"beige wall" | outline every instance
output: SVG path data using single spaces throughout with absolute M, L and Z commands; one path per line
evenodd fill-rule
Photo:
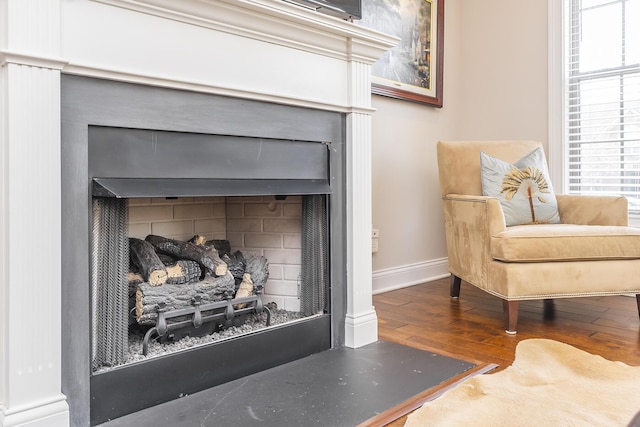
M 380 230 L 379 251 L 373 255 L 374 287 L 377 272 L 384 271 L 387 275 L 410 265 L 443 260 L 446 254 L 437 172 L 435 145 L 440 139 L 535 139 L 547 144 L 547 2 L 543 0 L 445 0 L 445 38 L 444 107 L 440 109 L 374 95 L 373 105 L 377 110 L 373 117 L 373 227 Z

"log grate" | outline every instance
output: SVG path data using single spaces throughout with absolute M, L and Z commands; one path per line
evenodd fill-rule
M 223 301 L 201 304 L 201 298 L 197 295 L 192 301 L 193 307 L 167 311 L 163 303 L 158 304 L 156 325 L 148 330 L 144 337 L 142 355 L 147 356 L 149 340 L 153 337 L 166 340 L 174 341 L 186 336 L 196 335 L 199 333 L 206 334 L 243 323 L 242 319 L 249 313 L 260 314 L 266 312 L 266 327 L 270 326 L 271 313 L 268 308 L 263 305 L 261 297 L 263 287 L 255 288 L 256 295 L 248 297 L 234 298 L 228 293 Z M 187 320 L 177 320 L 173 322 L 168 322 L 172 319 L 180 319 L 186 316 L 192 316 Z M 207 327 L 208 324 L 214 328 Z

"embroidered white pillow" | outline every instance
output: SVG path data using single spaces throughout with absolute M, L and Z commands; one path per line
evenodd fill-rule
M 502 206 L 507 226 L 529 224 L 560 223 L 556 198 L 551 184 L 544 154 L 542 148 L 538 148 L 513 164 L 501 160 L 482 152 L 480 153 L 481 169 L 481 179 L 483 195 L 497 198 Z

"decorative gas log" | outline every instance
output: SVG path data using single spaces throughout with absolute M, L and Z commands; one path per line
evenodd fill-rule
M 130 259 L 146 282 L 153 286 L 159 286 L 165 283 L 168 277 L 165 266 L 159 258 L 154 248 L 149 242 L 135 238 L 129 238 Z
M 172 284 L 166 283 L 162 286 L 151 286 L 145 282 L 138 284 L 136 295 L 136 319 L 139 324 L 144 325 L 155 325 L 157 317 L 157 310 L 159 306 L 165 307 L 167 311 L 192 307 L 194 297 L 199 296 L 202 304 L 224 300 L 226 295 L 233 295 L 235 284 L 233 276 L 229 273 L 219 277 L 208 277 L 201 281 L 182 284 Z
M 242 281 L 237 291 L 236 290 L 235 298 L 242 298 L 252 296 L 253 292 L 254 285 L 250 274 L 244 273 Z M 244 308 L 247 304 L 237 304 L 233 306 L 236 309 L 240 309 Z
M 143 354 L 147 353 L 148 343 L 152 336 L 158 336 L 162 342 L 180 339 L 185 336 L 200 336 L 227 327 L 241 325 L 247 313 L 260 314 L 266 312 L 266 326 L 270 325 L 270 311 L 263 306 L 261 295 L 269 274 L 267 258 L 249 253 L 246 257 L 240 250 L 231 255 L 229 240 L 207 240 L 201 236 L 195 235 L 188 241 L 181 241 L 149 234 L 144 240 L 132 239 L 131 245 L 135 245 L 136 253 L 144 253 L 157 267 L 160 262 L 166 274 L 165 283 L 160 286 L 152 286 L 143 272 L 149 269 L 142 263 L 133 261 L 143 257 L 135 254 L 131 256 L 129 279 L 130 313 L 137 323 L 148 328 L 143 342 Z
M 206 246 L 215 248 L 221 258 L 225 255 L 230 255 L 231 251 L 230 242 L 227 240 L 220 240 L 216 239 L 212 240 L 207 240 L 206 236 L 199 235 L 195 235 L 187 241 L 193 243 L 200 246 Z
M 136 323 L 135 313 L 136 295 L 138 284 L 143 283 L 144 279 L 141 274 L 130 271 L 128 273 L 128 324 L 132 325 Z
M 218 252 L 221 258 L 224 254 L 229 255 L 231 254 L 231 249 L 230 242 L 227 240 L 208 240 L 205 242 L 205 246 L 213 246 Z
M 206 246 L 201 246 L 193 243 L 171 239 L 155 235 L 149 235 L 144 239 L 153 245 L 158 252 L 178 258 L 191 260 L 197 262 L 202 269 L 201 280 L 208 270 L 212 276 L 218 277 L 225 276 L 227 272 L 227 266 L 220 258 L 217 251 L 213 248 Z
M 192 281 L 199 280 L 202 275 L 202 270 L 197 262 L 184 259 L 178 259 L 162 253 L 158 253 L 158 257 L 164 264 L 168 274 L 167 283 L 174 284 L 178 284 L 187 283 Z
M 245 258 L 240 251 L 237 251 L 232 255 L 237 258 L 241 258 L 244 262 L 245 266 L 242 276 L 242 280 L 236 291 L 235 298 L 241 298 L 248 297 L 255 294 L 261 294 L 268 278 L 269 273 L 268 268 L 268 260 L 264 257 L 249 253 Z M 245 308 L 245 304 L 238 304 L 234 306 L 237 309 Z M 238 282 L 236 277 L 236 283 Z
M 198 280 L 202 276 L 202 271 L 197 262 L 189 260 L 179 260 L 171 264 L 166 266 L 168 276 L 166 284 L 183 284 Z
M 129 287 L 130 288 L 134 287 L 133 288 L 135 292 L 136 286 L 136 285 L 145 281 L 141 274 L 129 270 L 127 278 Z
M 179 259 L 175 257 L 159 252 L 156 252 L 159 258 L 163 263 L 166 266 L 172 265 L 176 263 Z
M 250 274 L 252 280 L 255 288 L 261 290 L 263 289 L 268 279 L 269 275 L 269 269 L 268 260 L 264 257 L 250 253 L 245 256 L 246 261 L 246 265 L 245 272 Z
M 199 235 L 195 235 L 187 241 L 190 243 L 192 243 L 201 246 L 205 245 L 207 239 L 205 236 Z
M 225 254 L 221 256 L 222 260 L 228 265 L 229 270 L 235 279 L 237 289 L 241 285 L 246 268 L 246 259 L 240 251 L 237 251 L 230 255 Z

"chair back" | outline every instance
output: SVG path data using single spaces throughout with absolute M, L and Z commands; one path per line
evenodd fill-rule
M 480 151 L 509 163 L 514 163 L 538 147 L 541 147 L 541 143 L 536 141 L 440 141 L 437 145 L 438 171 L 442 197 L 448 194 L 475 195 L 482 195 L 480 159 Z

